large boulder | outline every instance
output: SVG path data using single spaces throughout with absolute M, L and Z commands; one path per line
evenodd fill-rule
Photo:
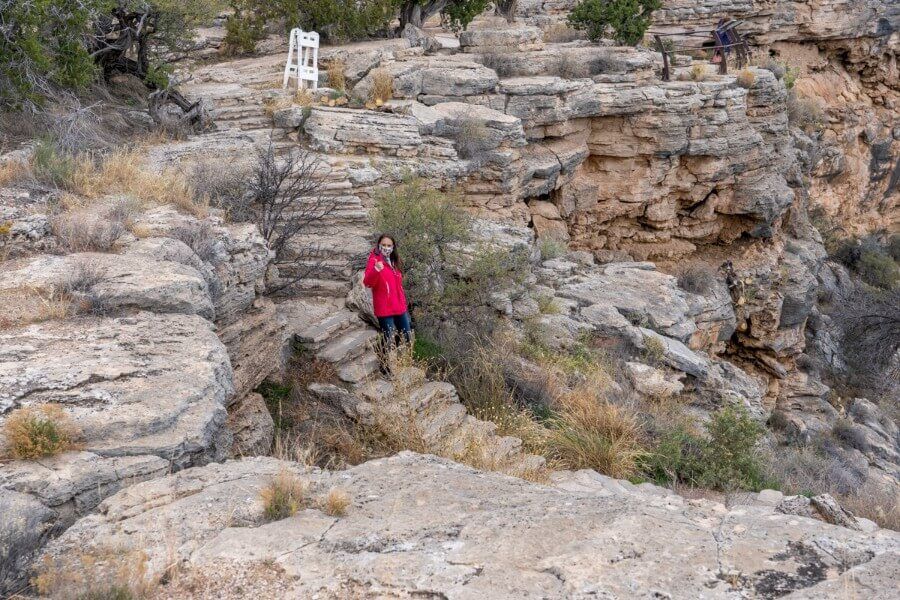
M 836 588 L 875 599 L 893 598 L 894 573 L 900 564 L 900 535 L 883 529 L 866 534 L 802 517 L 780 514 L 766 505 L 725 507 L 708 501 L 689 501 L 622 482 L 595 489 L 589 482 L 567 490 L 539 485 L 494 473 L 485 473 L 442 459 L 405 452 L 390 458 L 371 461 L 346 471 L 330 473 L 262 457 L 193 469 L 131 487 L 104 502 L 99 512 L 82 519 L 49 547 L 45 560 L 64 572 L 75 558 L 115 547 L 120 555 L 143 551 L 147 576 L 158 576 L 176 564 L 185 583 L 162 589 L 169 595 L 185 594 L 194 579 L 219 587 L 218 581 L 251 564 L 280 569 L 284 597 L 437 596 L 448 598 L 556 598 L 620 597 L 725 598 L 737 595 L 774 598 L 796 591 L 808 597 L 827 597 L 817 590 Z M 292 474 L 307 483 L 308 506 L 289 518 L 269 523 L 264 518 L 260 491 L 279 473 Z M 344 517 L 327 515 L 316 507 L 331 487 L 342 487 L 353 499 Z M 243 577 L 241 593 L 255 596 L 270 584 L 269 578 Z

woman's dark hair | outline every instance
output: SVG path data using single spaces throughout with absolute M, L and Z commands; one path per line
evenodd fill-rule
M 378 238 L 376 245 L 376 251 L 378 250 L 383 239 L 387 238 L 393 242 L 394 246 L 393 250 L 390 256 L 390 261 L 397 269 L 401 268 L 402 263 L 398 253 L 398 245 L 396 239 L 391 235 L 386 233 L 382 233 Z

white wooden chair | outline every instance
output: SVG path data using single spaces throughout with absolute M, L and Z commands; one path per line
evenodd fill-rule
M 315 32 L 305 32 L 297 27 L 290 31 L 289 48 L 289 53 L 284 72 L 283 87 L 287 87 L 291 77 L 295 77 L 297 82 L 297 89 L 306 88 L 314 90 L 318 89 L 318 62 L 319 34 Z

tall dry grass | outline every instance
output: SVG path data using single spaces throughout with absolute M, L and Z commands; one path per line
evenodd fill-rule
M 646 453 L 641 441 L 642 431 L 636 415 L 628 409 L 605 400 L 594 389 L 579 387 L 560 397 L 556 404 L 556 411 L 547 443 L 549 455 L 559 463 L 570 469 L 590 468 L 612 477 L 622 479 L 634 476 L 639 472 L 639 461 Z

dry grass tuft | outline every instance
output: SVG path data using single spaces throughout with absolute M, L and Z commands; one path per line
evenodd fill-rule
M 295 94 L 293 98 L 293 103 L 298 105 L 302 107 L 311 107 L 315 103 L 315 99 L 312 93 L 306 88 L 300 88 Z
M 370 100 L 379 106 L 391 99 L 393 95 L 393 78 L 387 69 L 379 68 L 372 71 L 372 89 L 370 95 Z
M 289 108 L 293 105 L 293 99 L 288 97 L 278 96 L 278 97 L 266 99 L 264 102 L 264 112 L 268 118 L 272 118 L 276 112 L 284 109 Z
M 582 33 L 568 26 L 567 24 L 560 22 L 552 25 L 545 30 L 543 36 L 545 42 L 552 43 L 566 43 L 578 40 L 584 37 Z
M 699 81 L 704 81 L 708 78 L 709 72 L 706 64 L 692 64 L 689 74 L 691 80 L 701 82 Z
M 16 183 L 24 180 L 28 178 L 28 166 L 21 161 L 17 160 L 8 160 L 0 164 L 0 187 Z
M 345 74 L 346 64 L 342 59 L 334 59 L 329 62 L 327 69 L 328 87 L 341 92 L 346 91 L 346 78 Z
M 23 287 L 0 290 L 0 330 L 12 328 L 45 321 L 63 319 L 72 314 L 72 299 L 60 290 L 53 290 L 49 291 L 31 287 Z
M 24 407 L 11 412 L 3 425 L 3 433 L 5 441 L 4 454 L 15 459 L 31 460 L 60 454 L 76 447 L 76 441 L 80 433 L 60 405 L 54 404 L 44 404 L 39 406 Z
M 750 89 L 754 85 L 756 78 L 754 73 L 748 69 L 743 69 L 736 77 L 736 81 L 737 85 L 745 89 Z
M 589 468 L 615 478 L 628 478 L 638 473 L 638 460 L 647 453 L 641 443 L 641 430 L 636 416 L 624 407 L 613 404 L 599 397 L 595 391 L 582 386 L 559 398 L 556 415 L 548 440 L 549 454 L 566 468 L 573 469 Z
M 325 498 L 323 504 L 323 511 L 330 516 L 341 517 L 345 515 L 351 503 L 350 495 L 345 491 L 339 488 L 331 488 Z
M 297 513 L 303 505 L 307 496 L 308 484 L 289 471 L 283 471 L 271 480 L 269 484 L 260 491 L 260 495 L 263 505 L 263 515 L 267 520 L 272 521 L 283 519 L 291 516 Z
M 42 595 L 59 600 L 131 600 L 147 596 L 158 584 L 147 576 L 147 566 L 148 558 L 143 551 L 123 551 L 115 549 L 105 549 L 82 553 L 73 556 L 67 556 L 56 559 L 45 558 L 32 582 L 37 591 Z
M 856 516 L 866 518 L 876 523 L 881 527 L 900 532 L 900 498 L 881 487 L 867 483 L 860 489 L 850 494 L 837 497 L 842 507 L 848 510 Z

